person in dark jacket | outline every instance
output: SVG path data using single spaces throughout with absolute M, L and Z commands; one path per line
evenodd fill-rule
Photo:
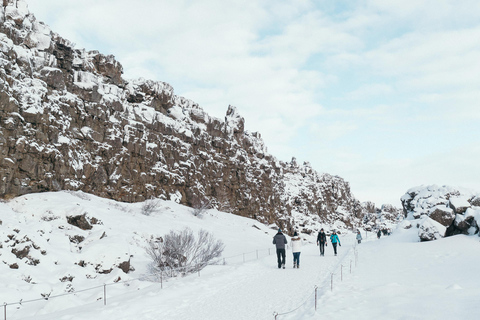
M 337 236 L 336 231 L 333 231 L 333 233 L 330 237 L 334 251 L 335 257 L 337 254 L 337 243 L 340 247 L 341 245 L 338 235 Z
M 284 267 L 282 268 L 285 269 L 285 257 L 286 253 L 285 252 L 285 245 L 287 244 L 287 240 L 281 229 L 279 227 L 278 232 L 274 237 L 273 240 L 273 244 L 277 245 L 276 246 L 277 260 L 278 264 L 278 268 Z
M 324 256 L 324 249 L 327 244 L 326 234 L 324 233 L 324 229 L 322 228 L 318 234 L 317 239 L 317 245 L 319 246 L 320 250 L 320 255 L 323 256 Z
M 379 229 L 377 233 L 377 238 L 380 239 L 381 235 L 381 230 Z

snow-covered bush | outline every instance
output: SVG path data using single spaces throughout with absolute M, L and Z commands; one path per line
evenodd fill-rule
M 201 218 L 206 211 L 211 208 L 211 202 L 209 201 L 197 201 L 197 202 L 193 204 L 193 208 L 192 212 L 194 216 L 199 217 Z
M 217 240 L 208 232 L 202 229 L 198 233 L 197 238 L 191 229 L 187 228 L 179 232 L 173 231 L 156 241 L 150 241 L 146 251 L 153 261 L 152 273 L 160 273 L 169 277 L 177 276 L 179 274 L 184 274 L 198 272 L 210 263 L 214 259 L 220 256 L 225 246 L 221 240 Z
M 157 200 L 153 199 L 149 199 L 144 202 L 141 208 L 141 213 L 144 215 L 149 216 L 153 213 L 157 212 L 158 211 L 160 206 L 160 202 Z

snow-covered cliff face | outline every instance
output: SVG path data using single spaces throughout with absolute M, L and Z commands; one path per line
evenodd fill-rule
M 78 190 L 125 202 L 141 201 L 153 197 L 176 200 L 180 203 L 194 207 L 209 202 L 217 209 L 253 218 L 265 223 L 274 223 L 290 231 L 298 222 L 297 215 L 313 217 L 325 224 L 340 219 L 347 226 L 361 223 L 364 211 L 352 194 L 348 183 L 340 177 L 317 173 L 309 164 L 284 163 L 269 155 L 259 133 L 244 131 L 244 120 L 234 106 L 229 106 L 224 119 L 213 118 L 194 102 L 174 94 L 173 88 L 167 83 L 141 79 L 129 81 L 122 78 L 122 66 L 114 57 L 74 48 L 70 42 L 52 31 L 31 14 L 23 0 L 4 0 L 0 12 L 0 197 L 7 198 L 34 192 L 65 190 Z M 308 222 L 303 221 L 304 227 L 308 233 Z
M 420 229 L 419 235 L 424 240 L 432 240 L 440 237 L 458 234 L 476 234 L 479 232 L 480 218 L 480 194 L 470 190 L 454 188 L 449 186 L 443 186 L 432 185 L 428 186 L 420 186 L 409 189 L 401 198 L 404 213 L 407 218 L 419 221 L 418 226 Z

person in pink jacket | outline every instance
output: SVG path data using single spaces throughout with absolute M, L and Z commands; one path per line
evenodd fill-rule
M 294 234 L 294 236 L 291 240 L 292 250 L 293 254 L 294 268 L 299 268 L 299 259 L 301 251 L 302 241 L 300 237 L 300 235 L 299 237 L 296 231 Z

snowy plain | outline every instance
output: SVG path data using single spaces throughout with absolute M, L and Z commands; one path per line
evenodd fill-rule
M 480 242 L 478 236 L 457 236 L 426 243 L 419 242 L 416 228 L 394 230 L 393 234 L 378 240 L 373 234 L 362 232 L 364 239 L 360 245 L 356 245 L 353 233 L 342 234 L 338 257 L 334 256 L 331 245 L 327 246 L 325 256 L 320 258 L 314 236 L 304 235 L 299 269 L 292 269 L 292 250 L 287 250 L 287 269 L 278 269 L 272 240 L 277 228 L 263 225 L 253 220 L 210 209 L 202 218 L 194 217 L 191 210 L 172 201 L 159 202 L 158 211 L 148 216 L 141 214 L 141 204 L 125 204 L 78 192 L 59 192 L 27 195 L 0 204 L 0 282 L 0 297 L 7 319 L 65 320 L 82 319 L 235 319 L 428 319 L 478 319 L 480 315 L 480 280 L 478 268 L 480 261 Z M 193 230 L 205 229 L 225 243 L 224 259 L 200 272 L 161 283 L 147 280 L 149 261 L 145 248 L 148 240 L 187 226 Z M 67 223 L 66 216 L 85 214 L 100 221 L 90 230 L 81 230 Z M 18 259 L 11 251 L 20 249 L 30 245 L 30 258 Z M 129 258 L 134 269 L 127 274 L 115 266 Z M 77 234 L 85 238 L 80 244 L 71 241 Z M 9 268 L 12 263 L 18 263 L 18 269 Z M 101 274 L 96 271 L 110 269 L 109 273 Z M 39 261 L 36 265 L 29 264 L 33 258 Z M 42 300 L 42 294 L 51 296 Z M 84 267 L 77 263 L 82 260 Z

